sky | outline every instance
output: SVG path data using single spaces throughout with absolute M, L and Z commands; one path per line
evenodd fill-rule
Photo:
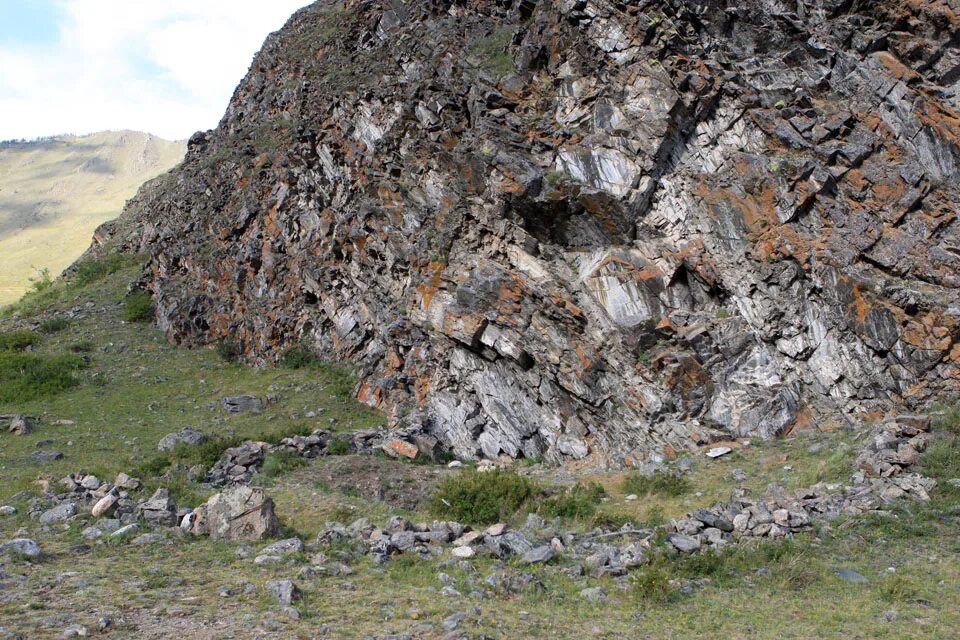
M 231 96 L 269 32 L 279 29 L 297 9 L 310 4 L 312 0 L 0 0 L 0 140 L 32 138 L 69 133 L 81 135 L 98 131 L 128 129 L 144 131 L 169 139 L 186 139 L 195 131 L 216 127 Z

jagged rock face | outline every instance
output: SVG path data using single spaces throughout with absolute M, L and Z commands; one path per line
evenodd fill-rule
M 265 44 L 216 131 L 195 136 L 179 173 L 149 186 L 128 208 L 127 221 L 100 229 L 98 240 L 118 239 L 152 256 L 142 284 L 154 293 L 160 326 L 177 342 L 197 346 L 228 336 L 241 342 L 251 362 L 270 361 L 292 344 L 307 343 L 325 357 L 355 363 L 362 378 L 357 397 L 384 410 L 394 424 L 421 424 L 461 457 L 520 455 L 556 461 L 598 450 L 613 462 L 686 447 L 719 434 L 773 436 L 797 426 L 921 405 L 957 391 L 958 284 L 957 179 L 960 172 L 960 18 L 948 2 L 843 0 L 459 1 L 322 1 L 300 12 Z

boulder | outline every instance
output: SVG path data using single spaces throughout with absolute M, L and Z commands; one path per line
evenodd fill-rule
M 112 494 L 107 494 L 96 503 L 91 510 L 91 515 L 96 518 L 99 518 L 109 514 L 115 507 L 118 501 L 118 497 Z
M 50 524 L 57 522 L 64 521 L 74 516 L 77 512 L 77 507 L 75 503 L 71 502 L 64 502 L 42 513 L 39 519 L 40 524 Z
M 267 591 L 276 598 L 279 604 L 286 606 L 301 598 L 301 593 L 297 586 L 289 579 L 281 579 L 277 580 L 270 580 L 266 582 L 264 586 Z
M 249 412 L 256 413 L 261 413 L 263 410 L 263 402 L 260 398 L 250 395 L 233 396 L 221 398 L 220 403 L 222 408 L 228 413 L 245 413 Z
M 21 415 L 16 415 L 11 420 L 8 431 L 13 434 L 20 436 L 30 434 L 33 430 L 33 425 L 31 421 L 28 417 Z
M 259 540 L 275 534 L 279 529 L 279 522 L 275 513 L 273 500 L 261 489 L 238 484 L 211 497 L 208 502 L 194 511 L 194 521 L 192 532 L 196 535 L 208 535 L 214 539 L 227 540 Z
M 163 437 L 158 444 L 158 450 L 163 451 L 171 450 L 179 444 L 184 444 L 190 446 L 195 446 L 203 443 L 207 440 L 207 436 L 203 433 L 189 427 L 185 427 L 177 432 L 171 433 Z
M 9 554 L 15 554 L 33 558 L 38 557 L 41 553 L 40 547 L 34 540 L 25 538 L 18 538 L 5 543 L 0 544 L 0 555 Z

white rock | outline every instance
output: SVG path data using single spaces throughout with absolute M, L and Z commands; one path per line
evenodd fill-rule
M 725 455 L 731 453 L 732 449 L 728 447 L 716 447 L 710 449 L 706 454 L 707 457 L 712 458 L 717 458 Z
M 468 546 L 454 547 L 451 553 L 454 557 L 462 559 L 470 558 L 474 556 L 475 552 L 473 548 Z

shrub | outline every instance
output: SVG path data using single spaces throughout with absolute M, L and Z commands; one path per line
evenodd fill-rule
M 9 351 L 23 351 L 29 347 L 35 345 L 38 341 L 38 335 L 30 331 L 15 331 L 7 333 L 0 333 L 0 352 Z
M 277 450 L 269 452 L 266 457 L 260 472 L 264 476 L 268 478 L 274 478 L 306 464 L 306 459 L 292 451 L 288 450 Z
M 77 287 L 83 287 L 98 281 L 127 267 L 138 263 L 138 259 L 134 256 L 117 253 L 113 253 L 100 258 L 88 258 L 77 264 L 76 269 L 71 279 L 71 284 Z
M 65 329 L 69 326 L 68 320 L 64 318 L 52 318 L 41 323 L 39 329 L 42 333 L 49 334 L 56 333 Z
M 36 277 L 29 278 L 30 286 L 30 290 L 35 293 L 40 293 L 50 288 L 53 284 L 53 280 L 49 268 L 44 268 L 39 270 Z
M 645 476 L 637 473 L 628 475 L 623 482 L 622 489 L 626 494 L 647 495 L 653 494 L 676 497 L 687 494 L 691 489 L 689 482 L 684 477 L 666 472 L 658 471 L 649 476 Z
M 73 343 L 68 347 L 71 352 L 78 353 L 88 353 L 94 350 L 95 346 L 92 342 L 88 341 L 82 341 Z
M 527 479 L 506 471 L 496 470 L 482 473 L 474 470 L 468 470 L 442 481 L 434 492 L 431 502 L 432 510 L 439 515 L 462 522 L 481 524 L 489 524 L 502 521 L 515 514 L 520 508 L 535 493 L 535 486 Z
M 640 601 L 662 604 L 667 603 L 675 599 L 679 594 L 671 582 L 672 576 L 668 563 L 661 558 L 657 558 L 649 564 L 636 570 L 630 577 L 630 582 L 634 596 Z
M 0 352 L 0 402 L 20 402 L 54 395 L 77 385 L 78 381 L 73 373 L 84 367 L 84 362 L 79 357 L 71 355 L 54 356 L 11 352 Z
M 299 345 L 287 349 L 282 355 L 280 361 L 281 366 L 291 369 L 300 369 L 307 368 L 319 365 L 320 361 L 314 353 L 309 348 Z
M 243 348 L 241 343 L 232 337 L 226 337 L 216 341 L 215 349 L 219 356 L 226 362 L 234 363 L 239 360 L 243 353 Z
M 468 55 L 476 59 L 482 69 L 498 77 L 506 75 L 515 69 L 514 61 L 507 50 L 510 45 L 513 35 L 511 29 L 507 27 L 499 27 L 487 36 L 479 39 L 473 40 L 469 46 Z
M 578 483 L 561 494 L 548 497 L 540 504 L 540 512 L 547 516 L 574 519 L 585 519 L 593 517 L 596 512 L 598 504 L 605 494 L 603 487 L 595 483 L 584 485 Z
M 327 449 L 328 454 L 336 456 L 345 455 L 349 454 L 351 443 L 349 439 L 344 437 L 338 437 L 340 438 L 335 438 L 328 444 Z
M 153 318 L 153 308 L 152 299 L 149 293 L 141 290 L 137 290 L 129 294 L 124 301 L 124 311 L 123 316 L 125 321 L 130 322 L 150 322 Z

